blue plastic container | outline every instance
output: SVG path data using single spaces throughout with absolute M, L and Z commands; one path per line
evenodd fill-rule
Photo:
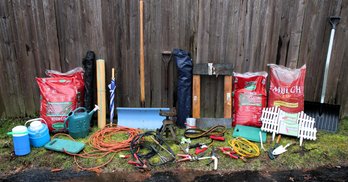
M 15 155 L 20 156 L 26 155 L 30 153 L 31 152 L 30 147 L 29 136 L 27 132 L 27 128 L 24 126 L 17 126 L 12 129 L 13 142 L 14 150 Z
M 41 118 L 38 118 L 27 121 L 25 124 L 26 126 L 29 122 L 30 124 L 29 128 L 28 126 L 28 131 L 30 142 L 30 144 L 34 147 L 42 147 L 47 143 L 50 141 L 49 128 L 48 130 L 47 124 L 42 123 L 41 121 L 44 121 L 45 123 L 47 122 L 43 119 Z
M 162 121 L 166 118 L 165 116 L 161 116 L 160 113 L 161 110 L 165 111 L 169 111 L 171 109 L 169 108 L 135 108 L 117 107 L 118 119 L 118 125 L 128 127 L 134 128 L 149 129 L 156 129 L 161 127 L 163 122 Z

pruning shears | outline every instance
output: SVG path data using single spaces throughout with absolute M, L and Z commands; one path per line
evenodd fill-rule
M 196 157 L 192 157 L 191 155 L 187 154 L 178 154 L 176 155 L 182 159 L 177 160 L 177 162 L 190 161 L 198 160 L 198 158 Z

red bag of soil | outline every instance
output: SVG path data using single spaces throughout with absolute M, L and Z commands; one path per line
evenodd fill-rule
M 77 67 L 65 73 L 58 72 L 60 71 L 50 70 L 46 70 L 46 75 L 50 77 L 68 78 L 72 78 L 74 79 L 73 81 L 77 88 L 77 106 L 75 107 L 83 107 L 84 105 L 84 71 L 82 67 Z
M 234 109 L 233 116 L 234 120 L 232 124 L 233 126 L 237 125 L 243 125 L 248 126 L 261 127 L 262 123 L 261 124 L 260 118 L 262 113 L 262 109 L 266 106 L 266 84 L 267 72 L 258 72 L 250 73 L 252 72 L 242 73 L 234 73 Z
M 51 132 L 61 132 L 65 130 L 63 124 L 65 119 L 72 110 L 76 109 L 77 99 L 77 86 L 74 78 L 60 78 L 36 78 L 37 82 L 39 86 L 41 98 L 40 97 L 41 102 L 40 111 L 40 117 L 44 119 L 47 123 L 48 127 Z
M 306 65 L 304 65 L 298 69 L 292 69 L 279 65 L 269 64 L 270 68 L 270 87 L 269 94 L 268 107 L 278 106 L 282 110 L 289 113 L 295 113 L 300 112 L 304 110 L 304 84 L 306 72 Z

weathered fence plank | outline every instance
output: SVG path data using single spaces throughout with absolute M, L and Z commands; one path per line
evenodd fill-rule
M 161 51 L 177 48 L 189 50 L 192 54 L 194 63 L 233 63 L 237 72 L 267 70 L 267 63 L 276 63 L 294 68 L 306 64 L 307 68 L 305 96 L 306 100 L 319 101 L 322 87 L 323 73 L 330 31 L 329 16 L 336 15 L 343 17 L 337 28 L 330 66 L 326 102 L 342 105 L 342 116 L 348 114 L 347 92 L 348 88 L 347 76 L 348 48 L 347 20 L 348 2 L 340 0 L 327 1 L 303 0 L 248 0 L 240 1 L 218 0 L 170 0 L 156 1 L 144 0 L 144 24 L 146 99 L 145 103 L 147 107 L 176 106 L 176 66 L 173 60 L 169 63 L 169 79 L 168 90 L 165 86 L 165 71 Z M 39 91 L 34 77 L 43 77 L 46 69 L 53 69 L 64 72 L 81 65 L 81 61 L 87 50 L 94 50 L 98 57 L 106 60 L 106 79 L 110 79 L 112 66 L 116 68 L 117 94 L 117 105 L 131 107 L 140 107 L 139 62 L 139 0 L 102 1 L 98 0 L 85 1 L 77 0 L 42 0 L 8 0 L 0 2 L 0 72 L 0 94 L 0 116 L 22 116 L 36 113 L 39 108 Z M 223 117 L 223 78 L 201 77 L 201 116 L 206 117 Z

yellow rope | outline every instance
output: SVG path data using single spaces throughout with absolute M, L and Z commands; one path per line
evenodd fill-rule
M 254 143 L 251 142 L 246 139 L 241 137 L 236 137 L 238 138 L 233 139 L 228 142 L 229 144 L 238 155 L 244 158 L 249 158 L 256 157 L 260 155 L 260 151 L 258 146 Z

